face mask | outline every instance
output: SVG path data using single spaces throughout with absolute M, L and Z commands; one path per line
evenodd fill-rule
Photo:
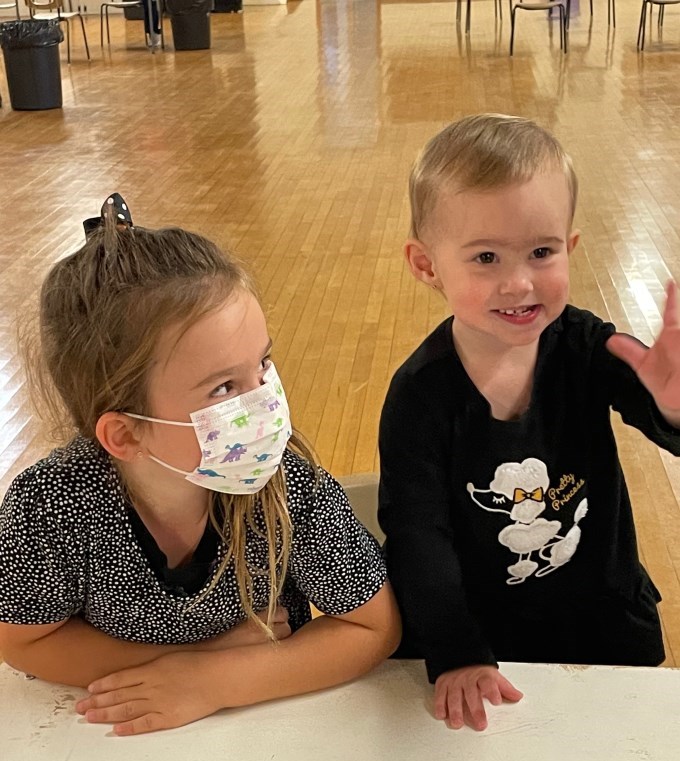
M 129 416 L 147 421 L 194 428 L 202 453 L 200 464 L 193 472 L 187 472 L 172 466 L 151 455 L 151 459 L 170 470 L 184 474 L 187 480 L 205 488 L 230 494 L 251 494 L 260 491 L 277 471 L 291 433 L 289 410 L 284 391 L 274 365 L 270 364 L 263 377 L 264 384 L 249 392 L 190 414 L 192 423 L 170 421 L 129 413 Z

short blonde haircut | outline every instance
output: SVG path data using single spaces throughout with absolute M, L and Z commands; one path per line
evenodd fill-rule
M 409 181 L 411 220 L 410 236 L 419 240 L 435 208 L 442 190 L 465 191 L 483 191 L 527 181 L 537 173 L 553 168 L 564 172 L 571 200 L 570 223 L 573 218 L 577 200 L 578 182 L 571 160 L 553 135 L 529 119 L 498 114 L 477 114 L 451 123 L 428 142 L 414 164 Z

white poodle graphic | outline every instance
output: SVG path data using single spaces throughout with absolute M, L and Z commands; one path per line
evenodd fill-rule
M 535 573 L 536 578 L 544 576 L 568 562 L 574 554 L 580 540 L 581 530 L 578 524 L 587 513 L 587 499 L 582 499 L 574 513 L 574 524 L 563 538 L 559 533 L 562 526 L 558 520 L 549 521 L 538 517 L 545 509 L 544 496 L 550 484 L 546 464 L 535 458 L 529 458 L 520 463 L 504 463 L 497 468 L 489 489 L 477 489 L 470 482 L 466 487 L 474 502 L 486 511 L 507 513 L 515 523 L 502 529 L 498 536 L 499 542 L 518 555 L 518 561 L 507 568 L 510 576 L 505 583 L 518 585 Z M 539 563 L 532 559 L 533 552 L 548 563 L 539 569 Z M 491 495 L 491 505 L 484 505 L 478 495 Z

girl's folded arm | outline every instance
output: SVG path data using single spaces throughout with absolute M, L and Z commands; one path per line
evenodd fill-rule
M 0 655 L 13 668 L 48 681 L 86 688 L 91 682 L 113 672 L 145 664 L 163 655 L 181 651 L 209 651 L 262 643 L 266 639 L 259 628 L 248 620 L 210 639 L 188 644 L 156 644 L 124 640 L 108 635 L 80 618 L 74 617 L 55 623 L 40 625 L 21 625 L 0 623 Z M 286 622 L 275 625 L 275 631 L 285 637 L 289 631 Z
M 349 681 L 369 671 L 394 652 L 400 640 L 401 626 L 398 610 L 390 585 L 387 581 L 373 598 L 350 613 L 335 616 L 324 615 L 314 619 L 275 647 L 237 648 L 222 658 L 216 653 L 204 654 L 205 662 L 214 664 L 205 672 L 214 688 L 215 684 L 222 686 L 221 704 L 225 707 L 252 704 L 272 699 L 314 691 Z M 224 679 L 219 678 L 222 667 Z
M 126 641 L 110 636 L 81 619 L 73 617 L 53 624 L 23 625 L 0 623 L 0 652 L 7 663 L 14 668 L 45 680 L 84 688 L 94 680 L 114 670 L 137 666 L 169 653 L 188 648 L 190 646 L 160 645 Z
M 287 639 L 275 644 L 237 647 L 226 652 L 183 653 L 171 654 L 146 665 L 112 674 L 89 685 L 90 696 L 78 703 L 77 708 L 89 721 L 113 723 L 116 734 L 134 734 L 182 725 L 208 715 L 222 708 L 242 706 L 314 691 L 349 681 L 367 672 L 394 651 L 401 635 L 399 614 L 389 583 L 385 583 L 373 598 L 350 613 L 335 616 L 324 615 L 309 622 Z

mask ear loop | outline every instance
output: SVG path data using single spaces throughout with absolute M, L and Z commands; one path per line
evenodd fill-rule
M 133 413 L 125 412 L 124 414 L 130 417 L 146 421 L 165 424 L 178 426 L 189 427 L 195 428 L 195 425 L 192 421 L 191 423 L 175 421 L 170 421 L 142 415 L 137 414 Z
M 150 454 L 148 456 L 151 460 L 160 465 L 170 470 L 182 475 L 186 476 L 190 476 L 194 472 L 188 472 L 173 466 L 161 460 Z
M 170 421 L 132 413 L 121 413 L 130 417 L 146 421 L 178 426 L 195 428 L 194 423 L 190 423 L 175 421 Z M 162 461 L 148 453 L 148 457 L 155 462 L 169 469 L 185 476 L 191 475 L 191 473 L 177 468 Z M 135 455 L 139 458 L 143 457 L 143 453 L 140 449 Z
M 151 422 L 154 422 L 185 427 L 195 427 L 194 423 L 189 423 L 174 421 L 169 421 L 133 413 L 121 413 L 130 417 Z M 177 473 L 184 475 L 185 477 L 191 475 L 191 473 L 175 467 L 155 457 L 154 455 L 148 454 L 147 456 L 153 461 L 162 466 Z M 142 451 L 138 450 L 136 454 L 137 458 L 141 459 L 144 456 Z

